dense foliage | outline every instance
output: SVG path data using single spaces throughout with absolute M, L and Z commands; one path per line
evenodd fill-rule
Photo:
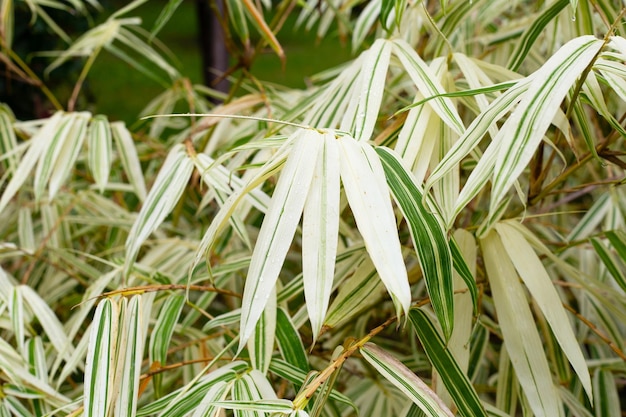
M 620 416 L 626 409 L 626 255 L 624 161 L 626 102 L 626 32 L 621 1 L 428 0 L 225 1 L 220 19 L 233 63 L 229 96 L 189 82 L 161 52 L 153 38 L 182 1 L 153 2 L 164 10 L 150 34 L 132 12 L 147 0 L 131 1 L 97 25 L 89 16 L 100 6 L 96 0 L 1 0 L 0 43 L 4 73 L 37 87 L 55 109 L 48 117 L 21 121 L 9 106 L 0 106 L 0 416 L 260 416 L 264 415 L 315 416 Z M 320 36 L 336 36 L 351 43 L 355 59 L 311 77 L 309 88 L 300 90 L 264 83 L 250 69 L 256 56 L 269 48 L 280 60 L 290 59 L 281 46 L 281 26 L 288 15 Z M 169 88 L 146 102 L 141 121 L 132 127 L 82 109 L 79 97 L 89 70 L 101 54 L 112 54 Z M 41 25 L 69 45 L 63 51 L 37 51 L 49 59 L 46 77 L 67 62 L 82 63 L 66 106 L 60 103 L 45 82 L 13 48 L 14 10 L 29 5 L 33 24 Z M 51 6 L 93 25 L 80 36 L 68 36 L 49 14 Z

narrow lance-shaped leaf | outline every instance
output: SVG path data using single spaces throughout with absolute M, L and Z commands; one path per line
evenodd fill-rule
M 119 379 L 119 390 L 115 407 L 115 415 L 119 417 L 127 417 L 135 416 L 137 407 L 141 368 L 143 353 L 143 343 L 144 339 L 141 313 L 142 309 L 141 304 L 141 296 L 137 295 L 131 298 L 126 311 L 126 316 L 120 336 L 121 342 L 118 347 L 119 351 L 121 366 L 121 373 L 115 377 Z
M 286 311 L 282 308 L 278 308 L 276 320 L 276 339 L 279 348 L 285 361 L 305 372 L 309 372 L 310 368 L 302 340 Z
M 185 304 L 185 296 L 182 294 L 175 294 L 168 297 L 161 308 L 160 312 L 153 331 L 150 338 L 149 347 L 150 364 L 155 363 L 161 366 L 166 365 L 167 353 L 174 330 L 174 328 L 179 319 L 180 315 Z M 162 374 L 156 374 L 154 377 L 155 391 L 160 395 Z
M 113 336 L 115 332 L 117 316 L 117 305 L 111 300 L 107 298 L 99 303 L 95 313 L 90 333 L 85 372 L 84 412 L 86 417 L 107 417 L 110 404 L 110 388 L 112 380 L 112 362 L 114 354 Z
M 108 182 L 110 171 L 112 156 L 112 143 L 111 130 L 108 121 L 105 116 L 97 115 L 93 119 L 89 128 L 88 149 L 88 164 L 99 190 L 102 193 Z
M 531 85 L 517 108 L 509 118 L 493 141 L 500 144 L 494 171 L 493 184 L 490 207 L 490 211 L 493 212 L 522 171 L 526 168 L 545 132 L 550 125 L 570 87 L 592 61 L 604 43 L 593 36 L 583 36 L 570 41 L 561 48 L 535 73 Z
M 147 194 L 142 169 L 132 137 L 123 122 L 115 122 L 110 125 L 113 137 L 115 140 L 117 148 L 122 164 L 130 182 L 140 200 L 145 200 Z
M 32 146 L 43 146 L 42 154 L 37 163 L 34 175 L 34 190 L 35 200 L 39 201 L 43 195 L 45 187 L 48 183 L 54 166 L 61 153 L 64 143 L 68 137 L 76 115 L 65 113 L 53 131 L 48 132 L 50 138 L 40 138 L 44 142 L 38 144 L 34 141 Z M 45 125 L 42 131 L 47 130 Z
M 77 159 L 82 148 L 86 133 L 87 125 L 90 114 L 85 112 L 74 113 L 71 127 L 63 144 L 58 157 L 54 163 L 50 176 L 48 188 L 49 188 L 49 199 L 53 198 L 73 170 Z
M 227 409 L 243 411 L 245 410 L 268 413 L 290 413 L 293 409 L 293 405 L 291 401 L 286 399 L 276 399 L 272 400 L 258 400 L 250 401 L 242 400 L 220 401 L 215 401 L 212 405 Z
M 401 391 L 422 410 L 427 417 L 453 417 L 454 415 L 436 394 L 418 377 L 397 359 L 376 345 L 368 343 L 359 350 L 368 363 L 374 367 L 383 377 L 389 381 Z
M 63 112 L 57 112 L 50 118 L 43 125 L 30 139 L 30 145 L 17 168 L 13 174 L 10 181 L 2 191 L 2 198 L 0 198 L 0 213 L 2 213 L 11 200 L 30 176 L 32 169 L 40 158 L 43 152 L 47 150 L 54 137 L 54 133 L 59 129 L 59 125 L 63 117 Z
M 225 226 L 239 203 L 253 190 L 271 176 L 279 171 L 282 167 L 288 154 L 293 146 L 293 141 L 294 133 L 289 139 L 247 182 L 244 186 L 235 190 L 223 204 L 220 210 L 215 216 L 212 221 L 198 246 L 198 249 L 189 270 L 190 276 L 193 272 L 214 242 L 216 238 Z
M 304 292 L 314 340 L 317 338 L 327 311 L 333 283 L 335 263 L 338 241 L 340 203 L 339 199 L 340 191 L 340 176 L 339 153 L 337 141 L 332 133 L 325 133 L 323 137 L 323 144 L 315 168 L 310 190 L 304 207 L 302 231 L 302 252 Z
M 250 336 L 265 306 L 276 281 L 300 219 L 311 183 L 319 149 L 323 143 L 318 132 L 311 130 L 301 130 L 296 133 L 294 143 L 277 184 L 267 213 L 262 224 L 250 264 L 243 296 L 239 351 L 243 347 Z
M 245 15 L 243 5 L 240 0 L 226 0 L 227 9 L 229 17 L 234 29 L 239 36 L 241 40 L 243 45 L 249 45 L 250 37 Z
M 151 33 L 151 37 L 155 37 L 161 29 L 165 26 L 179 6 L 182 2 L 182 0 L 169 0 L 166 6 L 162 10 L 154 24 Z
M 544 12 L 537 18 L 533 20 L 532 24 L 528 27 L 520 38 L 516 46 L 515 50 L 511 55 L 507 67 L 516 72 L 521 65 L 537 39 L 544 31 L 546 25 L 553 21 L 555 17 L 567 6 L 568 2 L 574 0 L 557 0 L 550 7 L 546 8 Z
M 385 172 L 378 155 L 370 145 L 364 142 L 357 142 L 353 137 L 344 136 L 339 139 L 341 162 L 341 178 L 349 204 L 352 210 L 358 228 L 362 236 L 367 250 L 381 278 L 393 300 L 398 314 L 408 311 L 411 300 L 411 293 L 396 226 L 396 222 L 387 185 L 385 181 Z
M 354 137 L 360 141 L 366 141 L 371 138 L 379 112 L 385 85 L 385 79 L 391 56 L 392 43 L 379 38 L 374 43 L 371 48 L 367 51 L 360 70 L 359 81 L 353 91 L 352 101 L 341 125 L 341 130 L 352 132 Z
M 376 150 L 381 159 L 389 187 L 409 226 L 414 246 L 419 256 L 419 260 L 433 308 L 443 329 L 445 338 L 449 339 L 454 323 L 452 261 L 452 257 L 444 231 L 440 223 L 430 209 L 423 205 L 423 192 L 413 179 L 410 173 L 403 165 L 399 157 L 387 148 L 380 147 Z
M 477 417 L 481 416 L 486 417 L 487 413 L 481 403 L 477 393 L 469 380 L 460 367 L 456 360 L 446 346 L 444 341 L 426 313 L 419 309 L 413 309 L 409 311 L 409 319 L 430 361 L 439 374 L 443 383 L 450 394 L 461 415 L 467 417 Z
M 19 288 L 20 293 L 26 303 L 30 308 L 41 324 L 44 332 L 48 335 L 49 340 L 61 357 L 68 359 L 73 353 L 74 349 L 72 344 L 65 332 L 62 324 L 54 312 L 41 296 L 30 287 L 22 284 Z
M 0 153 L 2 156 L 2 164 L 5 164 L 5 167 L 11 171 L 14 171 L 18 165 L 18 157 L 16 152 L 18 148 L 17 141 L 12 121 L 8 114 L 0 110 Z
M 591 402 L 593 397 L 589 371 L 586 362 L 559 296 L 541 261 L 523 235 L 516 230 L 518 226 L 514 227 L 508 223 L 498 223 L 495 227 L 512 262 L 520 276 L 547 320 L 558 342 L 578 376 Z
M 183 145 L 176 145 L 166 159 L 142 208 L 130 231 L 126 244 L 125 275 L 127 276 L 133 264 L 141 246 L 154 230 L 161 224 L 176 205 L 186 186 L 194 167 L 193 163 L 187 155 Z
M 19 286 L 14 286 L 12 289 L 8 305 L 11 317 L 11 322 L 18 350 L 22 353 L 24 353 L 25 330 L 26 322 L 25 324 L 24 305 Z
M 355 319 L 361 313 L 371 307 L 379 301 L 384 293 L 385 289 L 384 285 L 377 276 L 375 267 L 370 258 L 366 258 L 356 269 L 353 274 L 340 288 L 338 293 L 330 307 L 329 311 L 324 323 L 325 327 L 332 328 Z
M 507 252 L 499 237 L 494 231 L 490 231 L 481 241 L 486 270 L 493 293 L 493 298 L 501 330 L 505 341 L 505 345 L 521 386 L 535 415 L 556 416 L 563 416 L 563 408 L 552 380 L 550 369 L 524 290 L 519 282 L 519 278 L 508 256 L 504 256 Z
M 283 49 L 275 35 L 265 21 L 264 17 L 251 0 L 242 0 L 245 7 L 249 14 L 251 21 L 257 28 L 264 39 L 270 46 L 281 60 L 284 64 L 286 58 Z
M 593 238 L 590 240 L 596 252 L 600 258 L 606 269 L 615 280 L 616 283 L 626 292 L 626 276 L 623 272 L 619 264 L 611 252 L 598 238 Z
M 461 278 L 468 288 L 472 299 L 474 315 L 478 314 L 479 301 L 478 288 L 475 280 L 469 266 L 466 262 L 454 237 L 449 240 L 449 245 L 453 262 L 453 266 L 456 272 Z
M 622 414 L 620 402 L 620 395 L 618 391 L 618 385 L 611 371 L 609 370 L 600 368 L 596 370 L 593 382 L 594 390 L 597 400 L 596 416 L 618 416 Z
M 266 304 L 263 312 L 256 324 L 255 330 L 248 340 L 248 351 L 250 355 L 250 361 L 254 369 L 258 370 L 265 375 L 269 367 L 274 349 L 274 342 L 276 330 L 276 290 L 274 287 Z
M 381 9 L 380 1 L 369 1 L 360 12 L 357 19 L 352 32 L 352 53 L 355 53 L 361 45 L 379 16 Z
M 223 400 L 230 386 L 223 381 L 219 381 L 211 386 L 191 417 L 219 417 L 220 408 L 215 406 L 215 402 Z
M 414 83 L 420 91 L 425 97 L 438 96 L 446 92 L 438 81 L 438 78 L 406 41 L 396 38 L 393 42 L 393 52 L 399 59 Z M 451 100 L 446 97 L 438 97 L 428 102 L 428 103 L 447 125 L 457 133 L 462 134 L 465 129 L 460 117 Z

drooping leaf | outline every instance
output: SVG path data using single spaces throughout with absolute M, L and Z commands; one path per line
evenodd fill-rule
M 368 343 L 359 350 L 363 356 L 381 375 L 404 393 L 410 399 L 421 408 L 427 417 L 453 417 L 454 415 L 435 393 L 418 377 L 397 359 L 379 347 L 371 343 Z
M 302 341 L 296 329 L 286 311 L 282 308 L 278 308 L 276 320 L 276 340 L 283 357 L 288 363 L 297 367 L 304 372 L 308 372 L 310 369 L 305 349 Z
M 358 228 L 362 236 L 367 250 L 381 278 L 393 300 L 398 314 L 408 311 L 411 299 L 408 279 L 395 224 L 395 218 L 391 204 L 388 187 L 385 181 L 385 173 L 378 155 L 369 144 L 357 141 L 349 136 L 344 136 L 339 139 L 341 162 L 341 179 Z
M 263 310 L 273 288 L 294 235 L 304 207 L 306 198 L 310 187 L 319 150 L 322 144 L 318 133 L 311 130 L 302 130 L 297 132 L 294 143 L 277 184 L 261 228 L 251 260 L 242 302 L 240 350 L 250 336 Z
M 458 408 L 461 415 L 467 417 L 488 416 L 472 384 L 446 346 L 438 331 L 425 312 L 420 309 L 413 309 L 409 311 L 408 316 L 414 330 L 418 336 L 430 361 L 440 376 L 442 381 Z
M 452 332 L 454 322 L 453 303 L 452 258 L 444 230 L 430 208 L 424 206 L 423 190 L 415 183 L 410 173 L 403 165 L 399 157 L 387 148 L 379 147 L 376 151 L 382 162 L 390 189 L 408 224 L 414 246 L 419 256 L 419 260 L 433 308 L 444 331 L 444 336 L 447 340 Z
M 101 115 L 94 117 L 89 128 L 88 139 L 88 165 L 101 194 L 107 184 L 110 172 L 112 157 L 112 139 L 110 127 L 107 118 Z
M 445 92 L 438 79 L 411 46 L 403 40 L 396 38 L 393 42 L 393 54 L 397 56 L 413 82 L 425 97 L 440 95 Z M 428 103 L 447 125 L 457 133 L 462 134 L 465 129 L 460 117 L 451 100 L 445 97 L 440 97 L 432 100 Z
M 259 370 L 263 375 L 267 373 L 274 349 L 274 342 L 276 330 L 276 318 L 277 312 L 275 288 L 271 293 L 261 316 L 256 324 L 255 330 L 248 340 L 248 351 L 250 355 L 250 361 L 254 369 Z
M 117 324 L 117 305 L 107 297 L 98 304 L 91 329 L 87 357 L 87 365 L 85 370 L 84 405 L 84 412 L 86 417 L 107 417 L 111 406 L 111 388 L 113 377 L 113 360 L 115 353 L 114 341 Z
M 498 144 L 498 153 L 494 170 L 490 209 L 493 213 L 505 196 L 508 190 L 528 164 L 559 108 L 560 104 L 572 85 L 599 52 L 604 43 L 593 36 L 583 36 L 570 41 L 562 47 L 534 74 L 532 83 L 517 108 L 507 120 L 492 144 Z
M 518 233 L 516 228 L 505 222 L 500 222 L 495 226 L 510 259 L 544 315 L 561 347 L 579 378 L 588 396 L 592 400 L 592 394 L 591 379 L 586 362 L 559 296 L 548 274 L 539 258 L 522 234 Z
M 490 231 L 481 241 L 486 270 L 493 293 L 493 298 L 497 313 L 501 331 L 503 335 L 507 350 L 521 386 L 529 402 L 531 408 L 536 415 L 563 416 L 563 408 L 552 380 L 550 369 L 527 299 L 514 266 L 508 256 L 502 256 L 507 252 L 500 238 L 494 231 Z
M 339 195 L 340 191 L 340 170 L 339 151 L 337 147 L 337 141 L 332 133 L 325 133 L 322 139 L 323 143 L 315 168 L 311 185 L 304 208 L 302 230 L 302 253 L 304 290 L 307 309 L 311 324 L 314 340 L 320 332 L 328 307 L 333 282 L 338 240 L 340 209 Z
M 138 253 L 141 246 L 150 235 L 164 220 L 178 202 L 193 171 L 193 164 L 186 154 L 185 148 L 181 145 L 176 145 L 167 157 L 143 206 L 129 233 L 129 237 L 126 242 L 126 256 L 124 268 L 125 274 L 127 276 Z
M 112 122 L 110 126 L 116 145 L 118 153 L 127 176 L 138 198 L 142 201 L 146 199 L 147 193 L 143 174 L 140 162 L 138 157 L 136 148 L 131 135 L 123 122 Z

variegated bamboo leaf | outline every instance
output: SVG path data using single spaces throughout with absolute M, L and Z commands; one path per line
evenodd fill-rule
M 590 375 L 582 352 L 559 296 L 548 274 L 539 258 L 522 234 L 505 222 L 500 222 L 495 227 L 505 248 L 509 258 L 547 320 L 556 338 L 578 376 L 590 400 L 593 398 Z
M 284 359 L 289 363 L 297 367 L 303 371 L 308 372 L 310 368 L 302 340 L 301 339 L 287 312 L 282 308 L 278 308 L 276 320 L 276 341 Z
M 112 157 L 112 141 L 111 130 L 107 118 L 101 115 L 97 115 L 93 119 L 89 128 L 88 139 L 88 164 L 93 176 L 98 189 L 102 193 L 108 182 L 110 172 Z
M 397 359 L 379 347 L 371 343 L 367 343 L 360 350 L 364 358 L 386 379 L 399 389 L 424 412 L 427 417 L 453 417 L 454 415 L 450 410 L 434 392 L 418 377 Z
M 193 162 L 188 158 L 184 146 L 180 145 L 174 147 L 166 159 L 144 204 L 129 234 L 129 238 L 126 242 L 126 258 L 124 268 L 125 277 L 129 273 L 141 246 L 150 235 L 164 220 L 178 202 L 193 171 Z
M 146 199 L 146 188 L 143 174 L 140 162 L 138 157 L 136 148 L 131 135 L 123 122 L 114 122 L 110 124 L 113 137 L 115 141 L 119 156 L 127 176 L 138 198 L 142 201 Z
M 315 168 L 311 185 L 304 208 L 302 230 L 302 253 L 304 290 L 307 310 L 311 323 L 314 341 L 320 331 L 328 308 L 333 282 L 338 240 L 340 209 L 340 169 L 339 152 L 336 139 L 332 133 L 325 133 L 322 139 L 323 143 Z
M 174 331 L 174 327 L 178 321 L 183 308 L 185 304 L 185 296 L 182 294 L 176 294 L 168 297 L 161 308 L 153 331 L 150 338 L 149 347 L 149 355 L 151 364 L 155 363 L 160 366 L 164 366 L 166 363 L 168 347 Z M 154 376 L 155 390 L 159 393 L 161 389 L 161 385 L 162 375 L 158 374 Z
M 494 171 L 490 210 L 494 211 L 517 178 L 527 165 L 555 115 L 559 109 L 560 104 L 574 82 L 597 55 L 604 43 L 593 36 L 583 36 L 570 41 L 562 47 L 534 74 L 533 81 L 517 108 L 506 122 L 494 140 L 498 145 L 498 153 Z
M 118 353 L 118 365 L 115 377 L 116 381 L 116 393 L 117 397 L 115 405 L 115 415 L 120 417 L 135 416 L 137 408 L 140 380 L 141 366 L 143 355 L 143 346 L 144 340 L 142 319 L 141 314 L 142 310 L 141 301 L 141 296 L 136 295 L 131 298 L 125 311 L 125 316 L 120 318 L 120 327 L 117 345 Z
M 459 365 L 446 346 L 438 331 L 425 312 L 419 309 L 411 309 L 408 316 L 414 330 L 418 336 L 430 361 L 440 376 L 442 381 L 458 408 L 461 415 L 467 417 L 488 416 L 480 400 L 476 391 L 467 377 L 461 369 Z
M 395 218 L 391 204 L 388 187 L 385 181 L 385 172 L 378 155 L 369 144 L 357 141 L 349 136 L 344 136 L 339 139 L 341 162 L 341 179 L 358 228 L 362 236 L 367 250 L 381 278 L 393 300 L 398 314 L 408 311 L 411 300 L 409 284 L 395 224 Z
M 333 328 L 353 319 L 358 315 L 362 313 L 369 307 L 380 301 L 381 296 L 384 292 L 384 287 L 381 281 L 377 276 L 376 269 L 371 259 L 367 258 L 357 268 L 354 273 L 340 289 L 329 309 L 329 311 L 324 323 L 324 327 Z
M 254 369 L 258 370 L 265 375 L 268 370 L 274 349 L 274 342 L 276 330 L 276 317 L 277 313 L 276 296 L 276 289 L 274 288 L 269 297 L 262 314 L 256 324 L 255 330 L 248 340 L 248 351 L 250 355 L 250 361 Z
M 351 132 L 354 138 L 360 141 L 367 141 L 371 138 L 379 112 L 384 90 L 386 76 L 391 56 L 392 43 L 379 38 L 365 54 L 358 78 L 349 107 L 342 121 L 340 129 L 346 132 Z
M 11 178 L 11 179 L 4 189 L 0 201 L 0 212 L 4 211 L 6 207 L 11 200 L 30 176 L 31 172 L 46 150 L 49 150 L 55 134 L 60 127 L 61 122 L 64 118 L 63 113 L 57 112 L 45 122 L 41 128 L 31 137 L 29 147 Z
M 277 184 L 269 207 L 261 228 L 251 260 L 242 302 L 240 349 L 244 346 L 251 334 L 268 300 L 270 294 L 273 289 L 300 219 L 311 183 L 320 147 L 324 144 L 320 139 L 319 134 L 311 130 L 301 130 L 296 133 L 293 146 Z
M 114 301 L 107 298 L 98 303 L 90 333 L 85 374 L 84 412 L 86 417 L 107 417 L 111 406 L 111 387 L 113 379 L 113 360 L 115 353 L 114 343 L 117 324 L 117 306 Z
M 400 38 L 393 41 L 393 54 L 397 56 L 413 82 L 425 97 L 440 95 L 445 92 L 438 79 L 410 45 Z M 460 135 L 464 132 L 465 128 L 458 113 L 451 100 L 445 97 L 440 97 L 432 100 L 428 103 L 447 125 L 454 131 Z
M 503 256 L 507 251 L 496 232 L 491 231 L 481 241 L 486 270 L 493 293 L 493 298 L 498 316 L 500 326 L 506 345 L 507 351 L 518 377 L 519 382 L 529 402 L 531 408 L 536 415 L 563 416 L 563 408 L 553 383 L 548 362 L 527 300 L 514 266 L 508 257 Z
M 454 323 L 452 257 L 444 231 L 440 223 L 430 209 L 423 205 L 423 192 L 413 179 L 410 173 L 403 165 L 399 157 L 387 148 L 380 147 L 376 150 L 381 159 L 389 187 L 409 226 L 411 235 L 422 269 L 433 308 L 443 329 L 446 340 L 450 337 Z

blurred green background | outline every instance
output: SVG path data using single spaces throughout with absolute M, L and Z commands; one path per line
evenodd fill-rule
M 335 30 L 331 29 L 325 39 L 317 39 L 314 31 L 308 32 L 302 27 L 295 29 L 296 15 L 293 13 L 277 36 L 287 55 L 286 67 L 282 69 L 280 59 L 268 47 L 253 63 L 251 71 L 260 81 L 276 82 L 289 87 L 305 87 L 305 78 L 323 70 L 330 68 L 351 58 L 349 47 L 341 43 Z M 122 120 L 130 124 L 136 121 L 138 114 L 149 101 L 163 91 L 163 86 L 131 67 L 126 63 L 104 51 L 99 57 L 91 70 L 87 79 L 90 94 L 97 99 L 94 110 L 109 116 L 110 120 Z M 157 37 L 172 53 L 174 57 L 171 63 L 193 83 L 202 83 L 202 65 L 198 39 L 198 23 L 195 1 L 183 1 L 164 28 L 160 31 Z M 162 9 L 157 2 L 151 1 L 129 13 L 128 16 L 138 16 L 142 18 L 142 26 L 148 31 L 152 29 L 154 23 Z M 110 15 L 112 9 L 101 15 L 101 21 Z M 117 2 L 109 2 L 115 6 Z

